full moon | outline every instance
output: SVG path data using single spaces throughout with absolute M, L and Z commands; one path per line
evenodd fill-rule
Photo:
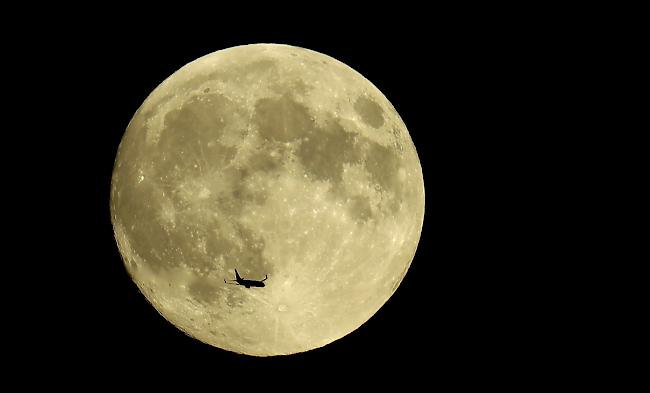
M 165 80 L 148 96 L 129 123 L 118 149 L 111 182 L 110 209 L 114 233 L 126 270 L 146 298 L 164 318 L 191 337 L 224 350 L 256 356 L 287 355 L 322 347 L 352 332 L 372 317 L 397 289 L 412 262 L 420 237 L 424 214 L 424 184 L 419 158 L 406 126 L 391 103 L 373 84 L 347 65 L 318 52 L 287 45 L 259 44 L 234 47 L 212 53 L 187 64 Z M 248 288 L 223 282 L 235 278 L 235 268 L 244 279 L 261 280 L 267 275 L 266 286 Z

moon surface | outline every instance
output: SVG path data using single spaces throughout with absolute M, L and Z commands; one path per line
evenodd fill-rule
M 374 315 L 396 290 L 412 262 L 421 233 L 424 214 L 424 184 L 419 158 L 406 127 L 391 103 L 372 83 L 343 63 L 317 52 L 288 45 L 256 44 L 235 47 L 211 53 L 184 66 L 159 85 L 136 111 L 119 145 L 112 178 L 110 208 L 115 237 L 127 271 L 147 299 L 163 317 L 190 336 L 224 350 L 256 356 L 286 355 L 322 347 L 352 332 Z M 252 288 L 224 284 L 224 279 L 233 279 L 235 267 L 244 279 L 260 280 L 268 274 L 265 288 Z

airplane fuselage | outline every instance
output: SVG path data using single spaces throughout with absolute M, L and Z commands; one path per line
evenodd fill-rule
M 242 279 L 237 281 L 238 283 L 239 284 L 246 287 L 246 288 L 255 287 L 265 287 L 265 285 L 264 283 L 259 281 L 249 280 Z

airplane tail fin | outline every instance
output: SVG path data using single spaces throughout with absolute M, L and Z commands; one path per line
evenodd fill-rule
M 236 278 L 238 281 L 242 279 L 241 278 L 239 274 L 235 268 Z

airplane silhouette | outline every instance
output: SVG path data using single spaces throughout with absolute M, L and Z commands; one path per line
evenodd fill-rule
M 239 285 L 247 287 L 245 288 L 256 287 L 265 287 L 264 281 L 268 279 L 268 275 L 266 275 L 264 279 L 260 281 L 252 280 L 242 279 L 236 269 L 235 268 L 236 278 L 237 279 L 232 280 L 228 280 L 224 279 L 224 283 L 232 285 Z M 237 283 L 228 282 L 226 281 L 234 281 Z

